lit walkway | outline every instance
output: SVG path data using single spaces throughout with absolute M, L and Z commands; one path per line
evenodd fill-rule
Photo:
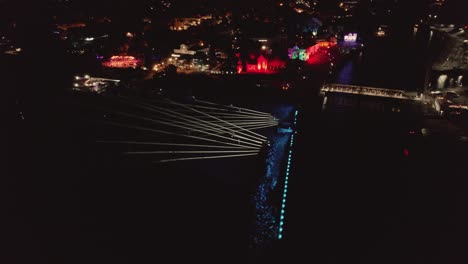
M 290 172 L 293 153 L 294 137 L 294 132 L 291 136 L 289 147 L 290 148 L 288 154 L 287 165 L 286 169 L 284 186 L 282 199 L 280 215 L 278 234 L 278 239 L 282 239 L 283 237 L 284 224 L 285 214 L 286 201 L 288 189 L 288 184 Z M 298 112 L 296 109 L 294 117 L 294 126 L 298 125 L 297 124 L 297 120 Z

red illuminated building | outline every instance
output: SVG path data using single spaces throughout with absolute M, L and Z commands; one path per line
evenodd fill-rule
M 241 59 L 239 58 L 237 66 L 237 71 L 239 74 L 243 73 L 243 74 L 247 73 L 264 74 L 271 74 L 276 73 L 281 69 L 285 68 L 285 62 L 281 60 L 277 59 L 268 59 L 261 55 L 255 60 L 255 56 L 251 54 L 251 60 L 249 64 L 249 61 L 246 65 L 245 72 L 243 69 L 243 64 Z

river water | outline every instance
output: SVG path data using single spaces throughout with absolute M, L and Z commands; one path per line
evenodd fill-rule
M 334 82 L 342 84 L 349 84 L 376 87 L 395 89 L 410 91 L 420 91 L 424 86 L 425 72 L 429 46 L 429 34 L 426 32 L 419 32 L 412 30 L 396 35 L 392 35 L 382 38 L 375 37 L 364 44 L 364 48 L 345 61 L 332 78 Z

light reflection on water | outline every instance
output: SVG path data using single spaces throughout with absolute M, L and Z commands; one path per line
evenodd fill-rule
M 339 73 L 337 79 L 337 83 L 342 84 L 346 84 L 351 85 L 353 82 L 354 64 L 354 62 L 352 61 L 348 61 L 343 67 Z

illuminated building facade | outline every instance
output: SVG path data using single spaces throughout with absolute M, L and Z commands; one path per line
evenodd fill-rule
M 355 43 L 357 40 L 357 33 L 350 33 L 344 36 L 344 41 L 346 42 Z
M 291 60 L 295 60 L 298 59 L 304 61 L 308 60 L 307 59 L 307 54 L 306 49 L 301 49 L 297 46 L 293 46 L 295 47 L 288 49 L 288 56 Z
M 142 61 L 138 59 L 133 56 L 112 56 L 109 60 L 102 63 L 103 67 L 114 68 L 136 68 L 140 66 L 142 66 Z
M 235 55 L 239 58 L 236 69 L 238 74 L 252 73 L 259 74 L 269 74 L 278 73 L 278 71 L 285 68 L 286 64 L 285 62 L 279 59 L 268 59 L 261 55 L 256 59 L 246 63 L 245 70 L 242 61 L 240 58 L 239 54 Z
M 302 49 L 297 46 L 295 46 L 292 48 L 288 49 L 288 56 L 291 60 L 295 60 L 297 59 L 303 61 L 308 61 L 312 60 L 314 55 L 318 54 L 321 50 L 330 48 L 331 47 L 336 45 L 336 43 L 335 42 L 323 41 L 319 41 L 318 43 L 305 49 Z
M 209 71 L 210 67 L 208 56 L 210 49 L 209 45 L 205 45 L 203 41 L 201 41 L 190 45 L 183 44 L 182 43 L 178 49 L 174 49 L 172 54 L 165 61 L 169 65 L 173 65 L 177 67 L 178 72 L 189 73 L 202 72 Z M 161 70 L 163 68 L 158 66 Z

